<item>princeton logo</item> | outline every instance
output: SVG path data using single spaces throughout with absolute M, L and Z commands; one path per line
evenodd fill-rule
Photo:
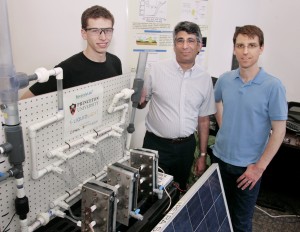
M 73 116 L 74 115 L 76 111 L 76 104 L 73 103 L 73 104 L 69 106 L 70 112 Z

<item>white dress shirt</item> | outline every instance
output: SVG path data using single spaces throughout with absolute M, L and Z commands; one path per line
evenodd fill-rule
M 179 65 L 174 59 L 164 61 L 153 64 L 145 78 L 144 86 L 147 92 L 146 99 L 149 103 L 149 111 L 146 117 L 146 129 L 160 137 L 167 138 L 171 138 L 186 137 L 194 133 L 197 128 L 198 122 L 198 117 L 211 115 L 216 112 L 212 81 L 210 75 L 202 69 L 200 65 L 196 64 L 190 69 L 184 72 Z

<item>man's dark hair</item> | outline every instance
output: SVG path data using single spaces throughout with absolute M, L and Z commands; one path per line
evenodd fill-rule
M 196 35 L 197 40 L 198 42 L 202 42 L 202 36 L 201 31 L 198 25 L 192 22 L 186 21 L 181 21 L 183 22 L 179 22 L 175 27 L 173 33 L 173 39 L 175 43 L 176 36 L 180 31 L 184 31 L 188 33 L 188 34 L 192 34 Z
M 236 43 L 236 39 L 239 34 L 245 35 L 252 39 L 256 36 L 258 36 L 260 48 L 261 47 L 264 45 L 264 35 L 261 29 L 258 27 L 254 25 L 244 25 L 246 26 L 238 27 L 237 27 L 233 37 L 233 42 L 234 46 Z
M 81 21 L 82 29 L 86 29 L 88 25 L 88 19 L 93 18 L 91 19 L 103 18 L 108 19 L 112 21 L 112 26 L 114 26 L 114 17 L 111 13 L 110 11 L 103 7 L 98 5 L 95 5 L 85 10 L 82 14 Z

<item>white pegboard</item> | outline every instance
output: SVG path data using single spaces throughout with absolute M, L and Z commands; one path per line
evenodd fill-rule
M 128 113 L 121 138 L 114 137 L 110 137 L 102 141 L 97 145 L 92 148 L 97 152 L 93 154 L 82 153 L 64 163 L 60 166 L 64 171 L 63 175 L 51 172 L 34 181 L 31 177 L 31 164 L 30 141 L 28 135 L 28 127 L 33 124 L 44 120 L 51 117 L 57 113 L 57 98 L 55 92 L 19 101 L 19 113 L 23 134 L 25 153 L 25 161 L 23 165 L 24 171 L 24 186 L 29 202 L 29 207 L 30 211 L 27 216 L 29 226 L 35 221 L 37 214 L 48 211 L 50 202 L 63 195 L 75 187 L 81 182 L 101 171 L 108 164 L 117 161 L 123 157 L 127 133 L 126 128 L 128 124 Z M 125 88 L 131 88 L 131 82 L 134 75 L 131 73 L 84 85 L 64 90 L 64 94 L 72 91 L 76 91 L 98 85 L 103 87 L 103 99 L 102 122 L 101 127 L 91 129 L 99 131 L 120 121 L 122 115 L 122 111 L 118 111 L 109 115 L 107 111 L 115 95 Z M 36 139 L 37 149 L 37 165 L 39 169 L 45 167 L 53 162 L 58 158 L 53 159 L 47 158 L 47 152 L 61 146 L 65 145 L 63 134 L 63 121 L 59 121 L 38 131 Z M 16 197 L 16 185 L 13 177 L 7 180 L 0 182 L 0 232 L 9 223 L 15 212 L 14 202 Z M 5 172 L 11 167 L 5 155 L 0 155 L 0 172 Z M 11 231 L 20 231 L 19 219 L 16 214 L 9 227 Z M 0 145 L 5 142 L 3 126 L 0 132 Z M 66 150 L 66 153 L 70 153 L 79 147 L 79 146 Z M 122 100 L 120 104 L 127 103 L 131 106 L 130 100 Z M 3 117 L 0 121 L 4 122 Z

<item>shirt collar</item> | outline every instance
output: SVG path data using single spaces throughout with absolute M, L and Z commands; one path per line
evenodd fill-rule
M 178 71 L 179 70 L 181 72 L 183 72 L 183 70 L 176 60 L 177 59 L 173 59 L 173 61 Z M 190 71 L 191 72 L 195 70 L 196 68 L 196 63 L 192 66 L 193 67 L 189 69 L 185 72 L 189 72 Z
M 252 79 L 251 83 L 260 84 L 261 84 L 268 78 L 268 74 L 267 76 L 265 70 L 261 67 L 260 66 L 260 70 L 253 80 Z M 239 68 L 235 70 L 234 79 L 240 78 L 241 79 L 242 79 L 240 75 L 239 76 L 240 70 L 240 68 Z

